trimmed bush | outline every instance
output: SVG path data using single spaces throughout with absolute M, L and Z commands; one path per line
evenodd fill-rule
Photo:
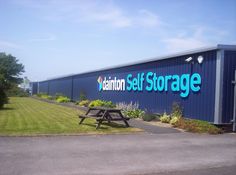
M 180 119 L 180 117 L 175 116 L 173 117 L 172 117 L 169 123 L 174 126 L 176 126 L 178 122 Z
M 89 100 L 84 100 L 76 102 L 77 105 L 85 107 L 89 107 L 88 106 L 90 102 Z
M 45 93 L 40 93 L 36 94 L 36 96 L 41 98 L 46 99 L 53 100 L 53 97 Z
M 56 100 L 56 102 L 61 103 L 65 103 L 70 102 L 70 99 L 68 97 L 64 96 L 58 96 Z
M 160 121 L 163 123 L 169 123 L 171 119 L 171 117 L 170 116 L 166 114 L 166 112 L 160 117 Z
M 114 108 L 117 106 L 110 101 L 98 100 L 94 100 L 89 103 L 89 107 L 98 107 L 96 106 L 103 107 Z

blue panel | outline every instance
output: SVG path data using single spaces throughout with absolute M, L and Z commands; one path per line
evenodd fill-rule
M 182 56 L 168 59 L 139 64 L 101 71 L 77 75 L 60 79 L 50 80 L 48 88 L 42 81 L 40 84 L 40 93 L 43 90 L 49 89 L 49 94 L 53 95 L 56 93 L 62 93 L 70 97 L 71 95 L 74 101 L 78 100 L 81 92 L 86 93 L 88 99 L 92 100 L 99 99 L 110 100 L 114 102 L 123 102 L 130 103 L 131 101 L 139 103 L 141 108 L 153 112 L 163 113 L 164 112 L 170 112 L 173 102 L 180 102 L 184 109 L 184 115 L 189 118 L 205 120 L 210 122 L 214 122 L 214 112 L 215 90 L 216 56 L 216 50 L 195 54 Z M 172 91 L 162 92 L 152 92 L 144 91 L 140 92 L 116 91 L 99 91 L 97 79 L 100 76 L 124 78 L 131 72 L 134 76 L 142 72 L 146 73 L 150 71 L 155 72 L 158 76 L 190 74 L 195 73 L 195 72 L 200 74 L 202 78 L 202 83 L 200 92 L 196 93 L 191 92 L 187 98 L 181 98 L 179 93 L 173 93 Z M 204 62 L 200 65 L 195 61 L 200 54 L 204 57 Z M 187 63 L 185 59 L 193 56 L 194 64 Z
M 33 82 L 32 85 L 32 94 L 37 94 L 38 92 L 38 82 Z
M 222 108 L 223 123 L 230 123 L 231 119 L 233 119 L 233 110 L 234 98 L 233 100 L 234 94 L 234 87 L 232 83 L 233 79 L 234 81 L 234 76 L 236 68 L 236 51 L 225 51 L 224 60 L 224 67 L 223 86 L 223 110 Z
M 53 96 L 54 95 L 57 93 L 60 93 L 70 98 L 73 96 L 72 91 L 72 77 L 68 77 L 66 78 L 51 80 L 49 82 L 49 94 Z
M 39 82 L 39 93 L 47 93 L 48 95 L 48 89 L 49 91 L 48 86 L 48 81 L 43 81 L 45 82 Z
M 198 54 L 190 55 L 147 63 L 119 68 L 103 71 L 92 73 L 85 74 L 74 76 L 73 97 L 74 100 L 77 100 L 81 91 L 87 93 L 87 98 L 91 99 L 99 99 L 110 100 L 114 102 L 124 102 L 128 103 L 132 101 L 139 103 L 142 109 L 146 109 L 152 112 L 156 112 L 161 113 L 165 112 L 170 112 L 172 103 L 175 102 L 179 102 L 183 105 L 184 109 L 184 113 L 186 117 L 191 118 L 201 119 L 206 121 L 213 122 L 214 118 L 215 82 L 216 55 L 216 51 L 207 52 Z M 97 86 L 97 78 L 100 76 L 108 76 L 120 78 L 125 78 L 128 73 L 133 73 L 131 74 L 136 75 L 141 72 L 147 72 L 152 71 L 157 73 L 159 75 L 167 75 L 192 73 L 196 72 L 200 74 L 202 78 L 202 82 L 201 91 L 196 94 L 191 93 L 188 97 L 184 99 L 179 96 L 180 95 L 172 92 L 173 91 L 163 92 L 149 92 L 145 91 L 141 92 L 132 92 L 124 91 L 119 92 L 115 91 L 105 91 L 99 92 Z M 203 64 L 198 64 L 195 60 L 195 64 L 190 64 L 183 61 L 190 56 L 195 59 L 201 54 L 204 58 Z

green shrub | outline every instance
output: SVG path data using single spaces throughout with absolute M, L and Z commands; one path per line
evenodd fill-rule
M 40 97 L 44 95 L 48 95 L 45 93 L 39 93 L 35 95 L 38 97 Z
M 65 103 L 70 102 L 70 99 L 68 97 L 64 96 L 58 96 L 56 100 L 56 102 L 61 103 Z
M 171 117 L 170 116 L 166 114 L 166 112 L 160 117 L 160 121 L 163 123 L 169 123 L 171 119 Z
M 110 101 L 98 100 L 94 100 L 89 103 L 89 107 L 98 107 L 96 106 L 104 107 L 113 108 L 117 106 Z
M 77 105 L 85 107 L 89 107 L 88 106 L 90 102 L 89 100 L 84 100 L 76 102 Z
M 135 102 L 134 104 L 132 101 L 128 104 L 124 102 L 117 103 L 116 106 L 119 109 L 121 109 L 123 114 L 128 117 L 133 118 L 142 118 L 145 112 L 139 109 L 139 104 Z
M 175 102 L 172 104 L 172 109 L 171 116 L 176 117 L 182 117 L 183 115 L 183 109 L 181 105 L 179 103 Z
M 37 94 L 36 95 L 36 96 L 44 99 L 53 100 L 53 97 L 45 93 L 39 93 Z
M 61 97 L 66 97 L 61 93 L 56 93 L 54 96 L 55 101 L 56 100 Z
M 11 88 L 6 91 L 6 95 L 9 97 L 28 97 L 30 95 L 28 90 L 24 90 L 20 88 L 16 85 L 13 85 Z
M 125 111 L 123 112 L 125 116 L 127 116 L 131 118 L 142 118 L 144 116 L 145 112 L 139 109 L 133 109 L 135 110 Z
M 45 94 L 41 95 L 41 98 L 51 100 L 53 100 L 53 97 L 49 95 Z
M 176 126 L 180 118 L 181 117 L 175 116 L 173 116 L 170 121 L 169 123 L 174 126 Z
M 142 117 L 143 120 L 146 121 L 151 121 L 155 119 L 156 119 L 157 116 L 154 114 L 145 113 Z

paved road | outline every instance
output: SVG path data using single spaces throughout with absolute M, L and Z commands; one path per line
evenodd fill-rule
M 150 134 L 145 133 L 141 134 L 123 135 L 76 136 L 39 137 L 0 137 L 0 174 L 5 175 L 51 175 L 100 174 L 104 175 L 129 174 L 148 174 L 178 175 L 191 174 L 195 175 L 204 174 L 235 174 L 236 170 L 236 134 L 227 134 L 215 136 L 192 134 L 186 133 Z

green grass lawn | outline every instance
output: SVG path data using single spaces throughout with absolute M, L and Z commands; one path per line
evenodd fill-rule
M 108 125 L 103 125 L 96 131 L 95 126 L 96 121 L 93 119 L 86 119 L 82 125 L 78 125 L 78 113 L 82 113 L 81 111 L 57 105 L 44 102 L 31 98 L 15 97 L 11 97 L 9 103 L 10 104 L 5 105 L 4 109 L 0 110 L 0 135 L 10 135 L 14 136 L 27 135 L 33 135 L 68 134 L 97 133 L 95 134 L 110 133 L 126 132 L 137 131 L 141 131 L 138 129 L 129 127 L 128 129 L 123 125 L 113 123 Z

